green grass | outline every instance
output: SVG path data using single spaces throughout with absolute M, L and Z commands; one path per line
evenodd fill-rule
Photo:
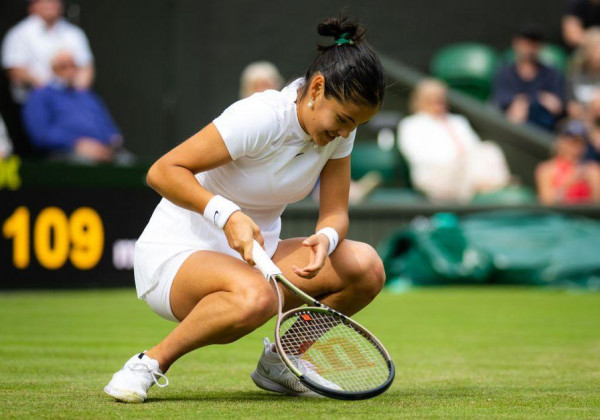
M 113 373 L 134 353 L 149 347 L 167 333 L 174 325 L 153 314 L 132 290 L 0 294 L 0 416 L 20 418 L 292 418 L 390 418 L 395 417 L 600 418 L 600 294 L 580 294 L 533 289 L 466 288 L 420 290 L 398 295 L 384 293 L 356 318 L 376 333 L 387 346 L 397 365 L 397 380 L 388 392 L 374 399 L 356 402 L 291 398 L 268 393 L 255 388 L 248 375 L 253 369 L 261 350 L 261 338 L 272 333 L 272 323 L 233 344 L 202 349 L 184 357 L 169 370 L 170 387 L 164 389 L 152 388 L 147 404 L 129 405 L 115 402 L 101 392 Z

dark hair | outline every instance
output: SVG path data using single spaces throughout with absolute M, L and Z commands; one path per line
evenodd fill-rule
M 517 37 L 525 39 L 530 41 L 537 42 L 543 42 L 545 38 L 543 28 L 538 24 L 534 22 L 529 22 L 520 26 L 516 34 Z
M 365 29 L 355 22 L 350 21 L 345 17 L 339 18 L 328 18 L 319 23 L 317 28 L 320 35 L 334 37 L 334 43 L 330 45 L 318 45 L 319 55 L 313 62 L 306 72 L 307 87 L 314 74 L 321 73 L 325 80 L 325 86 L 324 93 L 326 97 L 333 97 L 339 101 L 350 101 L 355 103 L 375 106 L 380 105 L 383 101 L 386 85 L 386 75 L 377 55 L 365 40 Z

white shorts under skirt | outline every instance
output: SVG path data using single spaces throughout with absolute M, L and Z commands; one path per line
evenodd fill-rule
M 198 214 L 181 208 L 163 199 L 157 207 L 144 231 L 135 245 L 134 266 L 134 271 L 137 293 L 139 298 L 147 301 L 152 310 L 165 319 L 173 321 L 177 321 L 170 307 L 170 292 L 173 281 L 180 268 L 189 256 L 198 251 L 209 250 L 242 259 L 239 253 L 229 247 L 224 232 Z M 273 255 L 277 249 L 281 227 L 280 217 L 274 220 L 261 220 L 260 214 L 253 214 L 249 212 L 259 226 L 265 242 L 265 248 L 269 256 Z
M 172 311 L 170 303 L 170 293 L 172 284 L 179 269 L 183 264 L 187 258 L 195 252 L 195 250 L 189 250 L 189 251 L 178 254 L 172 257 L 166 262 L 166 266 L 164 271 L 155 288 L 148 292 L 143 298 L 153 311 L 160 316 L 170 321 L 179 322 Z
M 146 301 L 152 310 L 162 317 L 168 320 L 178 322 L 170 306 L 170 293 L 172 284 L 177 273 L 185 261 L 194 253 L 198 251 L 207 250 L 218 252 L 237 258 L 242 259 L 239 253 L 229 247 L 223 233 L 221 231 L 222 238 L 216 247 L 214 240 L 203 242 L 199 240 L 192 245 L 188 244 L 182 244 L 146 242 L 141 239 L 135 244 L 134 269 L 137 290 L 139 298 Z M 275 253 L 279 240 L 279 230 L 272 232 L 262 232 L 267 253 L 270 257 Z

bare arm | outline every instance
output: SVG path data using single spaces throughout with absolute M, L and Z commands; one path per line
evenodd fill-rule
M 342 158 L 329 160 L 321 172 L 320 202 L 319 217 L 316 229 L 317 231 L 325 227 L 333 227 L 338 233 L 341 242 L 347 233 L 349 223 L 348 214 L 348 199 L 350 184 L 350 156 Z
M 581 21 L 578 17 L 572 15 L 568 15 L 562 18 L 562 27 L 563 37 L 565 41 L 569 46 L 573 47 L 577 47 L 581 44 L 583 37 L 585 33 L 585 30 Z
M 539 165 L 536 169 L 535 174 L 538 196 L 538 200 L 544 205 L 551 205 L 557 202 L 555 190 L 553 189 L 551 177 L 552 169 L 550 162 L 544 162 Z
M 206 205 L 213 195 L 201 186 L 193 175 L 222 165 L 232 160 L 220 134 L 214 125 L 211 124 L 166 154 L 153 164 L 148 173 L 147 178 L 148 185 L 170 201 L 179 206 L 202 214 Z
M 223 139 L 215 126 L 211 123 L 202 130 L 160 158 L 150 169 L 147 176 L 148 185 L 154 189 L 162 196 L 179 206 L 198 213 L 202 215 L 207 204 L 215 195 L 204 188 L 193 175 L 226 164 L 232 160 Z M 245 260 L 253 264 L 252 257 L 252 240 L 256 239 L 262 245 L 264 241 L 256 224 L 247 216 L 238 210 L 231 215 L 225 226 L 224 231 L 230 246 L 241 254 Z
M 342 158 L 329 160 L 321 172 L 320 203 L 319 218 L 317 224 L 316 231 L 326 227 L 335 229 L 339 237 L 339 243 L 343 240 L 347 232 L 349 223 L 348 214 L 348 200 L 350 184 L 350 156 Z M 292 267 L 297 275 L 306 278 L 311 278 L 317 275 L 324 265 L 329 247 L 329 239 L 323 234 L 314 234 L 305 240 L 302 244 L 312 249 L 309 264 L 303 268 Z

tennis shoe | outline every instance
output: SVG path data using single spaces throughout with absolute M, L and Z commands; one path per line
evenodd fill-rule
M 168 386 L 169 381 L 160 369 L 158 361 L 151 358 L 143 353 L 141 353 L 130 358 L 125 364 L 122 369 L 115 373 L 108 385 L 104 388 L 104 392 L 113 397 L 119 401 L 131 403 L 143 403 L 147 397 L 147 393 L 151 386 L 155 384 L 161 388 Z M 166 381 L 162 384 L 158 382 L 161 376 Z
M 275 346 L 271 343 L 268 338 L 263 338 L 264 350 L 258 363 L 256 370 L 251 373 L 251 378 L 258 387 L 265 390 L 292 396 L 317 397 L 323 396 L 311 390 L 302 384 L 296 375 L 289 370 L 275 350 Z M 310 378 L 314 381 L 329 388 L 342 390 L 338 386 L 330 382 L 316 374 L 314 366 L 309 362 L 298 357 L 291 361 L 297 364 L 300 371 L 304 373 L 310 374 Z
M 318 384 L 327 388 L 335 390 L 342 391 L 342 388 L 336 384 L 326 379 L 317 373 L 317 368 L 308 360 L 304 359 L 300 356 L 294 356 L 289 358 L 298 368 L 302 374 L 306 376 L 310 379 Z

